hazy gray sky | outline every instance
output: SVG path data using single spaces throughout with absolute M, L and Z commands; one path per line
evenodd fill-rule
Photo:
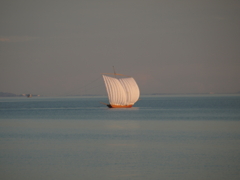
M 138 83 L 142 94 L 149 93 L 204 93 L 208 92 L 223 93 L 231 93 L 240 91 L 240 0 L 234 0 L 108 0 L 43 0 L 39 1 L 25 0 L 1 0 L 0 13 L 0 92 L 27 93 L 46 95 L 82 94 L 85 90 L 89 93 L 105 93 L 101 73 L 111 73 L 113 64 L 117 72 L 133 76 Z M 95 81 L 85 88 L 82 88 L 91 81 Z

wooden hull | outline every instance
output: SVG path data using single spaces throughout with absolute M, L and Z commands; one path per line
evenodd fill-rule
M 108 104 L 107 106 L 110 108 L 131 108 L 133 106 L 131 105 L 123 105 L 125 106 L 118 105 L 114 105 Z

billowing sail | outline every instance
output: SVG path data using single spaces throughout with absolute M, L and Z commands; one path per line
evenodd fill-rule
M 103 75 L 103 77 L 107 91 L 108 95 L 109 101 L 110 104 L 121 105 L 125 105 L 126 103 L 126 96 L 125 91 L 120 83 L 118 79 Z
M 139 98 L 140 92 L 137 84 L 135 80 L 131 77 L 127 78 L 123 78 L 119 79 L 120 82 L 125 91 L 126 95 L 126 99 L 127 105 L 133 105 Z
M 139 99 L 140 93 L 138 86 L 134 79 L 132 77 L 122 78 L 119 79 L 103 75 L 103 77 L 107 91 L 110 105 L 108 106 L 113 107 L 130 107 Z

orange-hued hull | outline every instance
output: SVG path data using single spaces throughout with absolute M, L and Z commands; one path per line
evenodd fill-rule
M 108 104 L 107 106 L 110 108 L 131 108 L 133 106 L 131 105 L 123 105 L 125 106 L 119 105 L 114 105 Z

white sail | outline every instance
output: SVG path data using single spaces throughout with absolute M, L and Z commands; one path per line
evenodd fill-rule
M 128 105 L 132 105 L 139 99 L 140 93 L 138 86 L 134 79 L 132 77 L 124 78 L 117 79 L 115 78 L 103 75 L 103 77 L 107 91 L 109 100 L 109 103 L 112 105 L 118 105 L 123 106 Z
M 107 91 L 108 95 L 109 101 L 110 104 L 121 105 L 125 105 L 126 103 L 126 96 L 125 91 L 120 83 L 118 79 L 103 75 L 103 77 Z
M 140 92 L 137 84 L 135 80 L 131 77 L 127 78 L 123 78 L 119 79 L 120 82 L 125 91 L 126 95 L 127 106 L 128 105 L 133 105 L 139 98 Z

